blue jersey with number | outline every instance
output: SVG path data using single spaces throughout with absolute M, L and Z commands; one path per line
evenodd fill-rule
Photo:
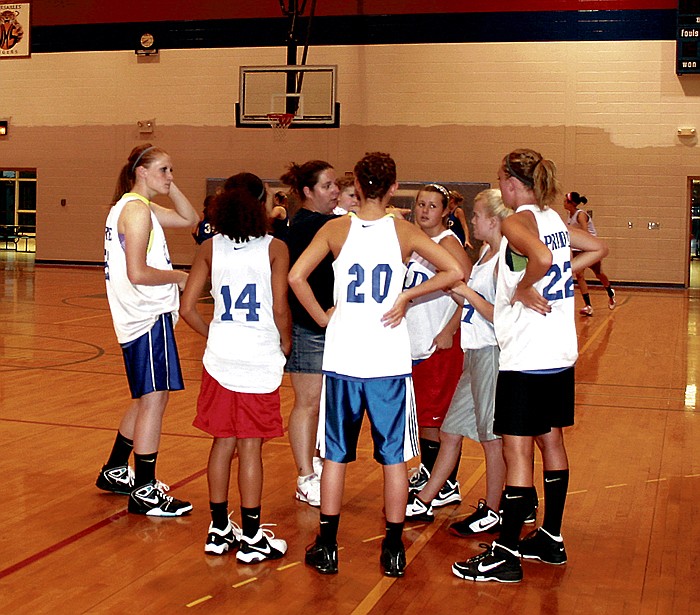
M 391 309 L 402 289 L 406 272 L 397 235 L 393 215 L 372 221 L 363 220 L 349 213 L 350 228 L 346 241 L 333 264 L 335 309 L 327 328 L 322 371 L 329 374 L 358 378 L 371 378 L 395 376 L 410 376 L 412 367 L 409 336 L 405 318 L 396 328 L 385 327 L 381 320 L 382 316 Z
M 242 242 L 236 242 L 223 235 L 216 235 L 212 238 L 211 293 L 214 300 L 214 311 L 203 360 L 207 372 L 226 389 L 246 393 L 268 393 L 277 389 L 281 383 L 285 359 L 281 349 L 279 333 L 274 321 L 269 247 L 273 238 L 269 235 Z
M 543 278 L 532 285 L 549 303 L 552 311 L 544 316 L 526 307 L 520 302 L 511 303 L 517 285 L 524 275 L 527 259 L 512 250 L 506 237 L 501 240 L 496 300 L 494 306 L 494 325 L 497 339 L 501 350 L 499 365 L 500 371 L 532 371 L 565 368 L 575 364 L 578 354 L 575 324 L 574 295 L 569 234 L 566 226 L 558 214 L 550 208 L 542 210 L 535 205 L 522 205 L 515 212 L 528 211 L 534 213 L 540 239 L 552 253 L 552 265 Z

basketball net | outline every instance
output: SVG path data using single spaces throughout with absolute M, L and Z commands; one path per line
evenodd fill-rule
M 276 141 L 286 141 L 287 130 L 291 125 L 295 115 L 291 113 L 270 113 L 266 115 L 270 124 L 273 129 L 273 139 Z

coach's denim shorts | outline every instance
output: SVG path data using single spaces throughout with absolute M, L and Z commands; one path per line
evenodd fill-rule
M 285 371 L 292 373 L 305 373 L 320 374 L 322 370 L 322 366 L 325 338 L 325 333 L 318 333 L 296 324 L 293 324 L 292 331 L 292 348 L 285 367 Z

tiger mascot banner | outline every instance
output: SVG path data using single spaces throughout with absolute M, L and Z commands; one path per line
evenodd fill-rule
M 31 54 L 30 41 L 30 3 L 17 3 L 15 4 L 0 4 L 0 59 L 11 57 L 27 57 Z

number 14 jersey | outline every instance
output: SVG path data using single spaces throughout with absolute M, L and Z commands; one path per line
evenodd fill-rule
M 246 242 L 235 242 L 221 234 L 212 237 L 211 294 L 214 300 L 214 311 L 209 330 L 203 363 L 208 373 L 224 388 L 241 393 L 271 393 L 280 386 L 285 361 L 280 344 L 280 336 L 274 321 L 269 247 L 273 238 L 269 235 L 251 239 Z
M 322 371 L 329 374 L 354 378 L 371 378 L 401 376 L 410 376 L 412 367 L 409 335 L 405 318 L 394 328 L 384 326 L 380 318 L 391 309 L 402 290 L 406 272 L 396 231 L 394 217 L 389 215 L 374 221 L 363 220 L 349 213 L 350 229 L 344 245 L 333 264 L 335 309 L 327 328 Z

